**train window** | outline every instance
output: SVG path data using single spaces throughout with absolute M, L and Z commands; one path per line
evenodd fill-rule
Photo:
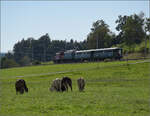
M 110 50 L 108 50 L 103 52 L 112 53 L 112 51 Z
M 103 51 L 96 51 L 96 53 L 103 53 Z

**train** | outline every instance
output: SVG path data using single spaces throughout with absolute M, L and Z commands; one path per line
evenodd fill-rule
M 123 56 L 123 50 L 122 48 L 114 47 L 115 48 L 110 48 L 96 49 L 82 50 L 76 51 L 78 50 L 70 50 L 57 52 L 54 58 L 53 62 L 56 63 L 66 63 L 77 62 L 92 61 L 99 61 L 107 59 L 116 60 L 120 60 Z

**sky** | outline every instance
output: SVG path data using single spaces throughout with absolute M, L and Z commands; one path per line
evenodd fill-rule
M 51 40 L 65 40 L 70 41 L 71 38 L 78 41 L 82 41 L 86 39 L 91 30 L 93 22 L 103 19 L 105 23 L 109 25 L 109 29 L 113 32 L 117 34 L 116 28 L 115 30 L 116 25 L 115 21 L 117 20 L 119 15 L 126 15 L 139 14 L 141 11 L 145 13 L 145 17 L 149 17 L 149 0 L 118 1 L 113 1 L 108 1 L 1 1 L 1 52 L 5 52 L 12 51 L 14 44 L 20 41 L 24 38 L 25 40 L 30 37 L 32 37 L 35 39 L 39 39 L 42 35 L 49 34 Z

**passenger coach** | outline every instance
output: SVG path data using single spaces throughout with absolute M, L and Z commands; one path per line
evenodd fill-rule
M 64 52 L 60 52 L 56 53 L 56 55 L 54 59 L 54 62 L 57 63 L 73 62 L 77 62 L 90 61 L 102 60 L 106 59 L 110 59 L 119 60 L 123 57 L 122 54 L 122 48 L 117 48 L 118 47 L 114 48 L 109 48 L 97 49 L 81 50 L 80 51 L 70 50 Z

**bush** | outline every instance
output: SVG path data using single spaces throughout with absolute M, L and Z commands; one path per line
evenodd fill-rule
M 139 51 L 139 52 L 144 53 L 145 53 L 145 46 L 142 46 Z M 146 53 L 150 52 L 149 51 L 149 48 L 146 48 Z
M 42 62 L 36 60 L 32 62 L 32 65 L 40 65 L 41 63 Z
M 13 59 L 9 59 L 5 57 L 1 59 L 1 68 L 5 68 L 18 67 L 20 65 L 16 63 Z
M 26 66 L 30 65 L 30 58 L 28 56 L 24 56 L 20 61 L 19 64 L 22 66 Z
M 103 60 L 105 61 L 103 62 L 109 62 L 113 60 L 108 58 Z

